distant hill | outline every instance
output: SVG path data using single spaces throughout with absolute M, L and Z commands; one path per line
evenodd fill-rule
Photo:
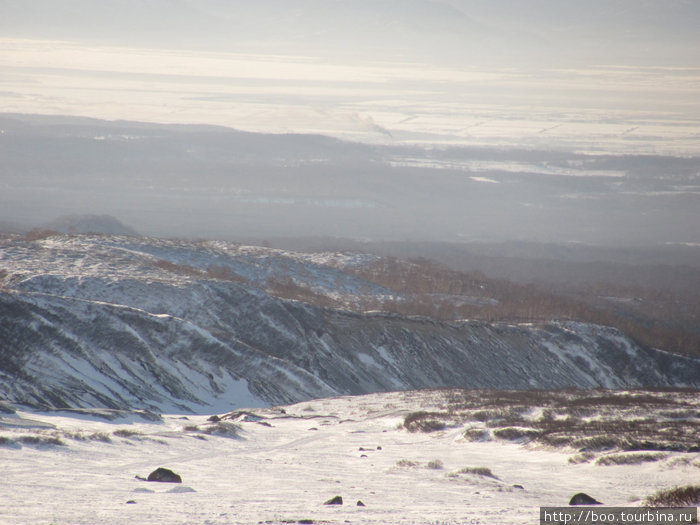
M 62 233 L 71 234 L 96 233 L 118 235 L 140 235 L 137 231 L 123 223 L 113 216 L 107 215 L 81 214 L 74 214 L 62 216 L 51 222 L 44 225 L 44 229 L 50 230 Z

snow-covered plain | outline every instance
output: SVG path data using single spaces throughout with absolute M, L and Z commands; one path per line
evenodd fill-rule
M 109 422 L 76 414 L 19 412 L 0 418 L 0 435 L 10 438 L 29 436 L 58 437 L 64 445 L 3 444 L 0 448 L 4 485 L 0 522 L 7 524 L 185 523 L 220 524 L 249 523 L 407 523 L 536 524 L 539 506 L 564 506 L 575 492 L 586 492 L 609 506 L 640 506 L 645 497 L 661 489 L 700 482 L 700 453 L 667 453 L 662 461 L 631 465 L 600 466 L 593 463 L 574 464 L 568 461 L 574 451 L 501 441 L 471 442 L 465 439 L 463 424 L 432 433 L 409 432 L 400 425 L 410 411 L 437 409 L 442 397 L 438 391 L 422 391 L 321 399 L 283 407 L 274 407 L 235 413 L 233 421 L 221 420 L 224 425 L 238 424 L 238 436 L 207 434 L 206 429 L 218 428 L 204 416 L 163 416 L 162 422 L 147 422 L 134 416 Z M 145 482 L 137 479 L 162 466 L 181 474 L 183 484 Z M 495 477 L 459 472 L 466 467 L 487 467 Z M 337 495 L 344 497 L 342 507 L 322 504 Z

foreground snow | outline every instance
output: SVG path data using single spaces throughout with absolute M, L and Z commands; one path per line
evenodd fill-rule
M 0 448 L 5 487 L 0 522 L 7 524 L 184 523 L 321 523 L 413 523 L 536 524 L 540 505 L 566 505 L 573 494 L 583 490 L 607 505 L 634 506 L 656 490 L 700 481 L 700 453 L 669 453 L 662 461 L 633 465 L 600 466 L 592 463 L 572 464 L 567 460 L 574 452 L 499 441 L 469 442 L 463 438 L 463 425 L 432 433 L 411 433 L 400 427 L 405 416 L 415 410 L 434 410 L 439 400 L 434 392 L 407 392 L 315 400 L 281 408 L 275 407 L 237 414 L 222 427 L 207 421 L 207 416 L 164 416 L 162 422 L 148 422 L 135 416 L 109 422 L 90 417 L 64 413 L 45 414 L 22 412 L 0 418 L 0 435 L 9 439 Z M 183 484 L 153 483 L 136 480 L 162 465 L 182 475 Z M 57 437 L 65 444 L 32 444 L 20 436 Z M 465 467 L 488 467 L 495 477 L 458 472 Z M 235 422 L 239 436 L 207 434 L 207 429 L 232 429 Z M 344 498 L 344 506 L 327 506 L 322 503 L 338 494 Z M 367 506 L 356 506 L 359 499 Z

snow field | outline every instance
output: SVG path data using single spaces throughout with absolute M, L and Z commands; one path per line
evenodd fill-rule
M 567 461 L 571 452 L 497 441 L 471 443 L 462 438 L 463 426 L 432 433 L 411 433 L 399 427 L 406 415 L 415 410 L 432 410 L 430 393 L 394 393 L 316 400 L 285 407 L 251 410 L 262 419 L 241 414 L 234 419 L 240 428 L 238 437 L 203 433 L 212 425 L 205 416 L 164 416 L 162 423 L 147 423 L 135 418 L 109 422 L 60 414 L 17 413 L 21 416 L 56 426 L 56 430 L 31 428 L 28 421 L 9 416 L 0 420 L 0 434 L 9 437 L 24 435 L 58 436 L 66 445 L 0 445 L 4 491 L 0 520 L 2 524 L 189 523 L 226 524 L 286 523 L 307 520 L 331 523 L 495 523 L 531 524 L 537 521 L 539 505 L 566 505 L 573 494 L 584 491 L 608 505 L 634 506 L 659 489 L 700 482 L 700 455 L 673 453 L 664 461 L 634 465 L 597 466 L 591 463 L 573 465 Z M 141 482 L 133 476 L 144 476 L 161 465 L 182 475 L 183 485 Z M 486 467 L 495 477 L 459 472 L 466 467 Z M 322 503 L 338 494 L 344 498 L 344 506 L 326 506 Z M 108 434 L 111 442 L 73 437 Z M 16 427 L 2 424 L 14 420 Z M 359 499 L 367 506 L 356 506 Z

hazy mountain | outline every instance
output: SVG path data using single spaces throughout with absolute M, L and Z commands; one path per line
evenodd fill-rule
M 100 215 L 88 214 L 86 215 L 66 215 L 58 218 L 44 225 L 44 229 L 70 234 L 93 233 L 97 233 L 119 235 L 139 235 L 135 230 L 125 225 L 115 217 L 108 215 Z

